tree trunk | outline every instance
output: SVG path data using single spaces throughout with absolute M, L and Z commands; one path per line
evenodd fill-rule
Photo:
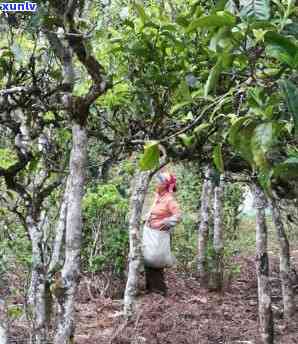
M 201 197 L 200 222 L 198 230 L 198 267 L 197 267 L 202 287 L 207 287 L 209 282 L 209 275 L 207 257 L 209 226 L 210 200 L 212 189 L 211 172 L 211 168 L 209 165 L 206 170 L 205 179 L 203 185 Z
M 213 268 L 211 278 L 212 284 L 211 282 L 212 289 L 218 290 L 222 290 L 223 284 L 223 276 L 224 272 L 223 259 L 223 252 L 224 248 L 223 237 L 223 211 L 224 203 L 223 205 L 224 191 L 224 175 L 221 175 L 219 183 L 215 186 L 214 193 L 214 221 L 213 244 L 214 255 L 213 260 Z
M 62 247 L 65 240 L 65 232 L 67 212 L 68 198 L 69 186 L 70 182 L 70 178 L 68 176 L 67 180 L 64 193 L 61 204 L 60 209 L 58 222 L 55 229 L 55 235 L 53 244 L 52 255 L 48 270 L 48 274 L 53 275 L 57 270 L 58 272 L 63 264 L 62 257 Z
M 265 215 L 266 201 L 265 196 L 261 188 L 256 183 L 253 188 L 254 198 L 254 204 L 256 211 L 256 269 L 258 285 L 258 304 L 259 318 L 261 337 L 264 344 L 273 344 L 274 339 L 273 318 L 271 304 L 271 291 L 269 279 L 269 262 L 267 250 L 267 228 Z
M 27 216 L 26 222 L 32 246 L 32 266 L 31 277 L 28 300 L 29 312 L 32 317 L 33 330 L 32 332 L 31 343 L 38 344 L 47 343 L 48 327 L 46 313 L 45 284 L 46 284 L 43 251 L 42 246 L 43 236 L 43 232 L 35 222 L 32 216 Z
M 8 325 L 7 312 L 5 302 L 4 300 L 0 298 L 0 344 L 8 344 Z
M 270 199 L 271 206 L 273 222 L 275 226 L 280 250 L 280 276 L 282 288 L 283 303 L 284 313 L 284 318 L 287 322 L 291 319 L 295 311 L 295 305 L 294 296 L 291 278 L 291 272 L 290 251 L 289 244 L 285 229 L 282 220 L 281 214 L 278 205 L 274 199 Z
M 124 301 L 124 313 L 126 318 L 130 318 L 134 315 L 135 301 L 138 286 L 139 272 L 141 264 L 141 256 L 142 252 L 141 247 L 141 238 L 140 234 L 141 220 L 144 201 L 150 180 L 150 172 L 142 172 L 138 171 L 134 178 L 134 185 L 130 203 L 129 226 L 129 245 L 130 243 L 129 256 L 128 277 L 125 290 Z
M 75 123 L 72 128 L 73 138 L 73 145 L 70 158 L 70 180 L 69 193 L 66 222 L 65 255 L 65 260 L 61 275 L 57 279 L 53 288 L 53 292 L 57 298 L 59 306 L 59 311 L 58 326 L 54 342 L 56 344 L 64 344 L 73 343 L 75 326 L 74 321 L 74 301 L 79 279 L 80 267 L 80 255 L 82 236 L 82 223 L 81 204 L 84 188 L 87 151 L 87 137 L 85 128 Z

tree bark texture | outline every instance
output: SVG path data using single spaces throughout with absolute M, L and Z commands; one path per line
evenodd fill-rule
M 41 227 L 33 218 L 33 216 L 29 215 L 26 218 L 26 223 L 32 246 L 32 263 L 31 278 L 28 298 L 29 312 L 32 317 L 33 330 L 32 332 L 31 343 L 38 344 L 46 343 L 48 338 L 48 328 L 46 312 L 46 299 L 45 295 L 46 289 L 46 283 L 45 268 L 42 243 L 43 241 L 43 232 L 40 227 Z
M 213 264 L 211 278 L 212 284 L 211 282 L 212 289 L 221 290 L 223 286 L 223 274 L 224 276 L 223 255 L 224 246 L 223 239 L 223 222 L 224 200 L 224 175 L 221 175 L 219 183 L 215 186 L 214 191 L 214 220 L 213 243 Z
M 62 249 L 65 238 L 66 219 L 67 215 L 68 197 L 69 188 L 70 184 L 70 177 L 68 177 L 67 180 L 64 193 L 61 204 L 60 209 L 58 222 L 55 229 L 55 235 L 53 244 L 52 255 L 48 270 L 48 273 L 51 275 L 57 271 L 63 265 L 62 254 Z
M 197 268 L 202 286 L 207 287 L 209 282 L 209 276 L 207 256 L 208 252 L 208 240 L 209 232 L 210 210 L 210 201 L 212 190 L 211 172 L 211 168 L 209 165 L 206 169 L 205 177 L 202 190 L 201 198 L 200 221 L 198 232 L 198 264 Z
M 87 152 L 87 141 L 86 128 L 76 123 L 72 126 L 73 141 L 73 145 L 70 158 L 70 180 L 67 211 L 66 224 L 65 251 L 65 260 L 61 275 L 56 281 L 52 291 L 58 300 L 59 308 L 58 324 L 54 342 L 56 344 L 66 344 L 73 343 L 75 326 L 74 321 L 74 301 L 79 279 L 80 267 L 80 255 L 82 236 L 82 216 L 81 205 L 84 189 Z
M 135 301 L 138 285 L 139 274 L 142 258 L 141 239 L 141 235 L 140 231 L 143 206 L 150 179 L 150 173 L 138 171 L 135 176 L 133 190 L 130 203 L 129 226 L 129 254 L 128 277 L 125 290 L 124 301 L 124 313 L 126 318 L 130 318 L 134 315 L 135 305 Z
M 271 303 L 271 290 L 269 278 L 269 262 L 267 248 L 267 228 L 265 215 L 266 201 L 265 196 L 259 185 L 254 184 L 253 188 L 254 198 L 254 206 L 256 210 L 256 270 L 258 286 L 258 303 L 259 321 L 261 337 L 264 344 L 273 344 L 274 340 L 273 317 Z
M 8 344 L 8 321 L 7 314 L 6 305 L 4 300 L 0 298 L 0 344 Z
M 42 168 L 33 176 L 28 185 L 19 192 L 26 202 L 26 213 L 23 223 L 29 235 L 32 247 L 32 253 L 31 276 L 30 285 L 28 293 L 28 310 L 29 315 L 32 320 L 32 328 L 30 342 L 36 344 L 46 343 L 48 338 L 48 325 L 46 311 L 46 269 L 44 245 L 44 238 L 42 210 L 41 204 L 46 196 L 40 198 L 41 192 L 45 190 L 44 184 L 47 178 L 46 170 Z M 30 146 L 32 139 L 30 135 L 30 128 L 28 125 L 26 115 L 19 109 L 15 111 L 15 116 L 20 120 L 20 131 L 15 138 L 15 144 L 23 154 L 30 154 L 31 150 Z M 38 203 L 35 199 L 39 199 Z M 42 134 L 38 137 L 41 138 Z
M 284 318 L 287 322 L 290 320 L 295 312 L 295 303 L 292 283 L 291 278 L 291 273 L 290 250 L 289 243 L 286 232 L 284 227 L 280 210 L 277 203 L 275 199 L 270 199 L 273 223 L 275 227 L 279 244 L 280 268 L 280 277 L 281 281 L 283 302 L 284 314 Z

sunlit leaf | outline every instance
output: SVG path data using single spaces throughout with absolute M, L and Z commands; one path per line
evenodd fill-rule
M 187 29 L 187 32 L 191 32 L 199 28 L 213 28 L 225 26 L 229 26 L 231 27 L 235 25 L 236 23 L 236 17 L 234 16 L 230 13 L 223 11 L 218 11 L 220 12 L 216 12 L 216 14 L 212 14 L 208 16 L 203 16 L 199 18 L 193 20 L 190 24 Z
M 157 141 L 150 141 L 150 142 L 146 144 L 144 148 L 144 152 L 141 156 L 139 163 L 140 169 L 143 171 L 145 171 L 153 169 L 157 167 L 159 163 L 159 146 L 158 148 L 159 142 Z
M 253 159 L 257 167 L 262 171 L 268 170 L 270 167 L 266 157 L 267 152 L 277 143 L 279 135 L 281 128 L 280 124 L 275 122 L 269 122 L 263 123 L 258 125 L 253 132 L 251 139 L 251 148 L 253 155 Z
M 230 31 L 228 27 L 223 27 L 219 28 L 215 35 L 212 38 L 209 45 L 209 49 L 216 52 L 218 48 L 218 46 L 222 40 L 226 39 L 229 35 Z
M 251 138 L 254 130 L 257 124 L 249 117 L 243 117 L 234 122 L 229 132 L 228 139 L 229 142 L 235 149 L 245 160 L 254 165 L 254 161 L 251 146 Z
M 270 11 L 271 13 L 270 4 L 270 0 L 240 0 L 240 15 L 242 18 L 251 19 L 262 20 L 266 20 L 270 19 Z
M 225 9 L 225 10 L 235 15 L 236 14 L 238 13 L 238 9 L 236 4 L 234 0 L 229 0 L 226 2 Z
M 222 64 L 222 60 L 223 59 L 219 58 L 216 64 L 212 69 L 207 80 L 204 90 L 204 96 L 207 97 L 209 93 L 213 92 L 217 85 L 219 78 L 221 72 L 223 68 Z
M 0 168 L 7 169 L 13 165 L 18 161 L 16 153 L 11 150 L 12 149 L 4 148 L 0 148 Z
M 211 124 L 209 123 L 202 123 L 196 127 L 195 128 L 193 132 L 194 132 L 194 133 L 197 137 L 199 136 L 205 131 L 211 127 Z
M 189 136 L 185 134 L 181 134 L 178 136 L 179 138 L 182 142 L 184 146 L 189 147 L 194 143 L 194 137 L 193 135 Z
M 143 23 L 143 24 L 149 19 L 146 14 L 144 8 L 140 3 L 136 2 L 135 3 L 134 1 L 133 6 L 136 10 Z
M 222 149 L 221 144 L 217 144 L 214 148 L 213 153 L 213 160 L 215 165 L 218 170 L 222 173 L 224 172 L 224 164 L 222 154 Z
M 182 108 L 192 103 L 192 99 L 190 100 L 189 100 L 175 104 L 171 109 L 170 112 L 170 114 L 173 114 Z

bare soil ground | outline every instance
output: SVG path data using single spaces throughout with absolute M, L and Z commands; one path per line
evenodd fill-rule
M 224 293 L 208 292 L 200 287 L 199 283 L 195 278 L 178 273 L 172 270 L 167 271 L 166 278 L 169 291 L 167 297 L 154 294 L 146 294 L 142 289 L 138 298 L 138 309 L 135 321 L 127 322 L 122 317 L 122 302 L 120 295 L 113 299 L 97 295 L 91 283 L 87 286 L 85 277 L 80 286 L 76 309 L 77 326 L 75 344 L 216 344 L 259 344 L 257 305 L 257 285 L 255 275 L 254 257 L 240 257 L 235 260 L 241 267 L 241 271 L 238 277 L 226 285 Z M 280 283 L 278 277 L 278 261 L 277 257 L 271 257 L 272 290 L 276 340 L 274 344 L 298 344 L 298 312 L 289 327 L 285 327 L 283 320 Z M 28 331 L 22 320 L 14 323 L 11 343 L 24 344 L 28 342 Z M 292 260 L 298 272 L 298 251 Z M 298 280 L 296 280 L 296 302 L 298 301 Z
M 238 262 L 241 266 L 241 272 L 238 278 L 230 283 L 223 294 L 203 290 L 195 278 L 187 277 L 169 270 L 166 276 L 169 292 L 167 297 L 141 292 L 138 298 L 138 312 L 135 320 L 128 323 L 124 321 L 121 315 L 121 300 L 103 299 L 96 299 L 91 302 L 87 294 L 81 289 L 79 302 L 77 306 L 78 327 L 77 329 L 76 344 L 135 344 L 139 343 L 158 344 L 256 344 L 260 343 L 258 329 L 257 302 L 257 285 L 255 275 L 254 257 L 238 258 Z M 284 326 L 281 299 L 281 291 L 278 276 L 278 259 L 274 257 L 272 261 L 272 277 L 273 309 L 275 322 L 276 344 L 291 344 L 298 343 L 298 313 L 289 328 Z M 298 254 L 294 262 L 298 270 Z

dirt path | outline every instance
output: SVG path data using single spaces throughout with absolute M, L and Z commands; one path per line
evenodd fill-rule
M 226 289 L 223 295 L 211 292 L 207 292 L 201 289 L 198 282 L 193 278 L 183 276 L 169 270 L 167 274 L 167 282 L 169 289 L 169 295 L 165 298 L 156 294 L 146 295 L 142 292 L 138 300 L 138 314 L 135 322 L 126 324 L 121 316 L 121 301 L 101 298 L 90 301 L 87 294 L 84 300 L 84 293 L 81 289 L 81 299 L 77 306 L 78 325 L 77 329 L 76 344 L 139 344 L 143 343 L 154 344 L 259 344 L 257 309 L 257 287 L 254 270 L 254 258 L 238 258 L 242 273 Z M 283 329 L 281 295 L 278 277 L 278 260 L 273 257 L 272 272 L 273 300 L 273 308 L 275 321 L 276 339 L 276 344 L 291 344 L 298 343 L 298 314 L 294 320 L 291 329 Z M 298 253 L 294 258 L 297 271 L 298 269 Z

